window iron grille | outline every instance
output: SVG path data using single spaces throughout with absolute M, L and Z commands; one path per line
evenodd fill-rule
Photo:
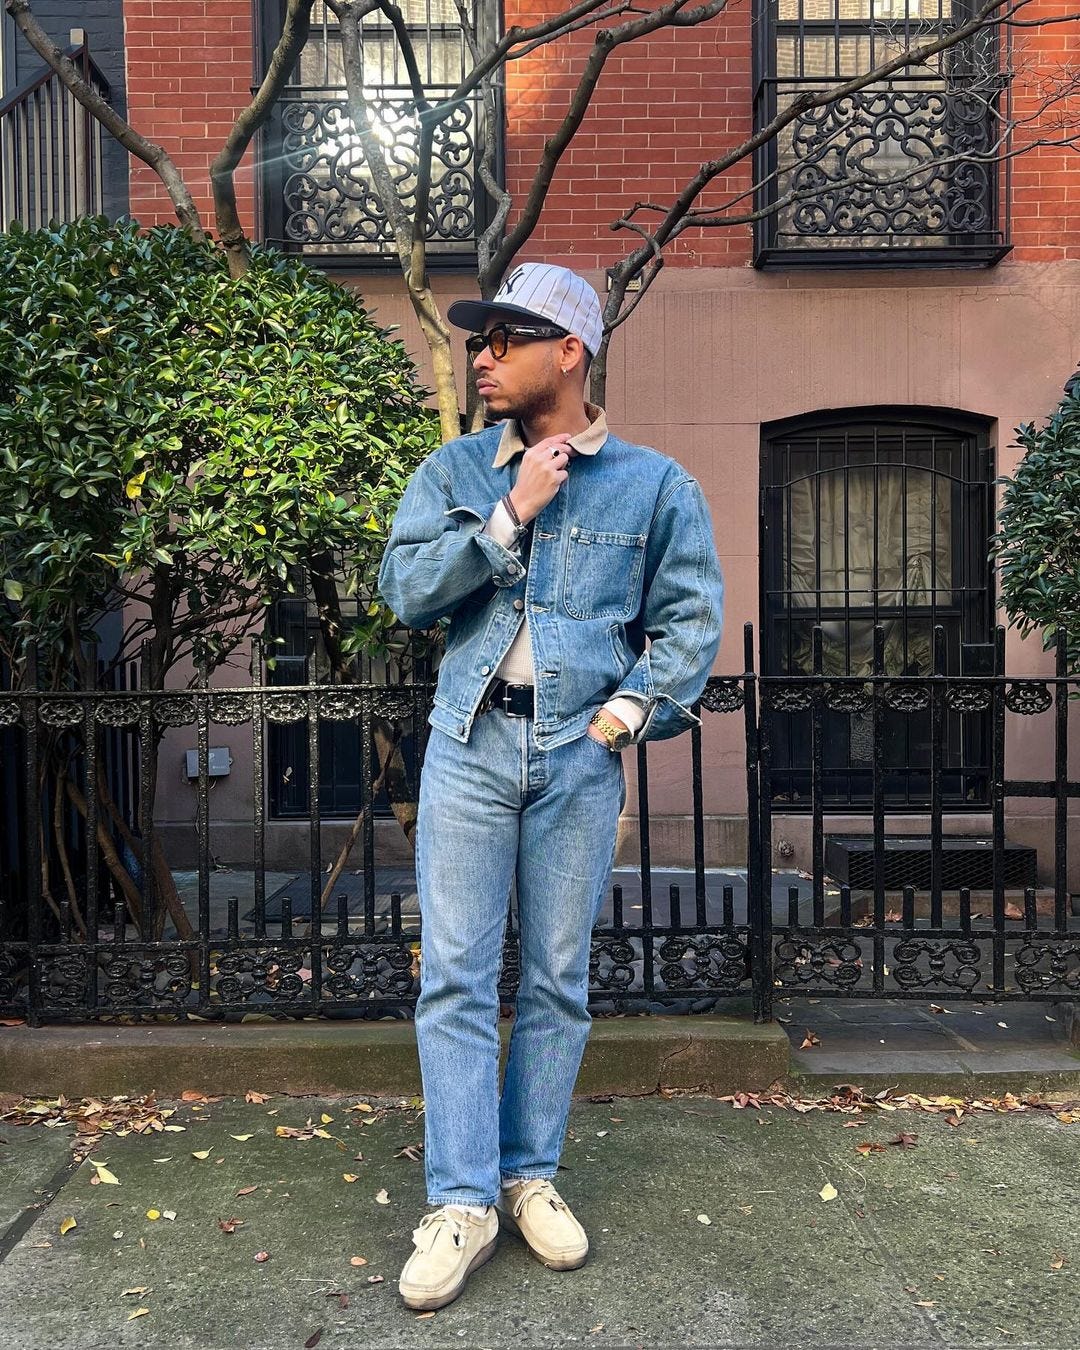
M 757 209 L 770 212 L 754 224 L 756 266 L 987 266 L 1008 253 L 1008 161 L 999 162 L 1007 139 L 1009 103 L 996 30 L 981 30 L 931 60 L 825 105 L 804 110 L 757 154 Z M 803 94 L 818 94 L 878 66 L 912 46 L 944 34 L 967 19 L 958 0 L 759 0 L 759 22 L 755 48 L 755 126 L 765 126 Z
M 317 259 L 321 265 L 385 265 L 397 259 L 391 225 L 376 194 L 349 111 L 340 31 L 333 13 L 320 1 L 313 8 L 310 34 L 294 71 L 262 132 L 259 169 L 264 241 Z M 434 267 L 467 265 L 475 256 L 477 239 L 488 221 L 489 203 L 477 176 L 477 161 L 489 136 L 499 137 L 499 127 L 487 125 L 481 90 L 460 101 L 434 131 L 427 233 L 429 263 Z M 400 200 L 408 210 L 415 207 L 419 129 L 416 102 L 393 26 L 379 10 L 364 17 L 361 26 L 364 90 L 371 128 L 380 145 Z M 447 100 L 471 70 L 473 43 L 487 43 L 491 7 L 474 0 L 465 9 L 470 24 L 466 30 L 456 0 L 405 0 L 400 6 L 416 55 L 427 98 L 433 103 Z M 261 49 L 264 69 L 282 29 L 278 5 L 271 3 L 262 23 Z M 496 169 L 501 173 L 501 146 L 497 146 Z
M 917 678 L 935 674 L 935 631 L 941 630 L 946 671 L 956 676 L 977 674 L 993 620 L 992 574 L 988 559 L 992 512 L 992 453 L 984 426 L 947 415 L 881 411 L 880 415 L 799 419 L 767 427 L 764 439 L 762 524 L 763 672 L 771 676 L 805 676 L 814 673 L 814 631 L 820 629 L 822 675 L 853 678 L 871 674 L 875 628 L 883 629 L 885 674 Z M 873 711 L 866 699 L 827 709 L 822 778 L 827 802 L 866 803 L 873 774 Z M 884 739 L 886 801 L 900 809 L 925 801 L 932 731 L 930 705 L 921 710 L 887 712 Z M 947 802 L 972 806 L 988 799 L 987 718 L 951 714 L 943 729 L 943 786 Z M 797 807 L 809 799 L 812 770 L 808 725 L 804 716 L 778 718 L 772 785 L 777 798 Z

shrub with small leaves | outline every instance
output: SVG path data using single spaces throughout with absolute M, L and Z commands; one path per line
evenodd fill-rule
M 0 570 L 7 604 L 0 607 L 0 640 L 14 660 L 30 641 L 57 651 L 92 633 L 103 612 L 125 606 L 128 634 L 150 637 L 154 684 L 199 642 L 211 663 L 223 660 L 272 599 L 287 590 L 297 567 L 330 554 L 347 557 L 351 586 L 371 595 L 396 504 L 418 462 L 438 443 L 438 426 L 405 348 L 375 323 L 356 296 L 297 259 L 257 246 L 245 276 L 230 278 L 223 251 L 172 225 L 142 231 L 135 222 L 89 217 L 45 230 L 0 233 Z M 348 641 L 375 650 L 394 616 L 377 603 Z
M 1000 564 L 1001 604 L 1023 636 L 1039 630 L 1044 650 L 1056 645 L 1060 633 L 1064 639 L 1070 672 L 1080 671 L 1080 380 L 1071 382 L 1064 400 L 1041 429 L 1023 423 L 1016 435 L 1025 452 L 1014 476 L 995 480 L 1005 486 L 992 551 Z

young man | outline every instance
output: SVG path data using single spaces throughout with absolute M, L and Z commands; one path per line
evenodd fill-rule
M 591 1024 L 587 1007 L 590 935 L 610 879 L 626 785 L 620 751 L 638 741 L 672 738 L 701 720 L 689 711 L 710 673 L 722 631 L 723 584 L 708 509 L 699 485 L 672 457 L 620 440 L 608 430 L 603 410 L 584 401 L 586 371 L 603 335 L 599 299 L 589 283 L 563 267 L 527 263 L 512 270 L 492 302 L 457 302 L 448 310 L 451 322 L 472 332 L 466 344 L 489 419 L 503 423 L 443 445 L 420 465 L 403 495 L 380 568 L 379 592 L 405 624 L 424 628 L 449 615 L 420 787 L 415 869 L 422 920 L 421 981 L 416 1027 L 426 1107 L 425 1166 L 429 1212 L 420 1223 L 398 1287 L 407 1306 L 439 1308 L 460 1294 L 469 1273 L 494 1253 L 500 1217 L 545 1265 L 560 1270 L 581 1266 L 589 1249 L 585 1231 L 553 1186 L 576 1076 Z M 498 979 L 512 881 L 516 883 L 521 981 L 503 1083 L 499 1092 Z

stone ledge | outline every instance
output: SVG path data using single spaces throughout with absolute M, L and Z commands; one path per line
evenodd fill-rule
M 337 1022 L 314 1019 L 289 1022 L 235 1024 L 125 1025 L 89 1024 L 7 1028 L 0 1032 L 0 1092 L 77 1098 L 153 1092 L 165 1099 L 189 1090 L 236 1096 L 250 1090 L 292 1094 L 417 1095 L 422 1089 L 411 1021 Z M 715 1095 L 737 1090 L 762 1090 L 789 1072 L 789 1041 L 780 1024 L 756 1025 L 747 1017 L 693 1016 L 596 1018 L 575 1091 L 580 1095 L 642 1095 L 661 1087 L 698 1088 Z M 511 1024 L 500 1023 L 504 1055 Z

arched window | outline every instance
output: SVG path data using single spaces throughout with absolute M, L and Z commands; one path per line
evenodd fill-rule
M 870 674 L 875 624 L 885 629 L 885 673 L 915 675 L 932 673 L 934 628 L 944 629 L 946 670 L 952 673 L 989 673 L 993 619 L 992 571 L 988 558 L 992 520 L 993 453 L 987 421 L 925 410 L 862 409 L 822 414 L 770 424 L 763 430 L 762 669 L 771 676 L 812 672 L 812 629 L 823 629 L 823 670 L 828 675 Z M 843 714 L 827 710 L 825 801 L 858 803 L 869 799 L 871 784 L 870 714 Z M 886 797 L 896 805 L 922 806 L 929 798 L 929 714 L 889 714 L 886 730 Z M 987 730 L 978 716 L 950 716 L 944 758 L 946 799 L 971 804 L 986 799 Z M 794 803 L 809 802 L 810 733 L 806 717 L 789 716 L 773 749 L 778 797 Z

